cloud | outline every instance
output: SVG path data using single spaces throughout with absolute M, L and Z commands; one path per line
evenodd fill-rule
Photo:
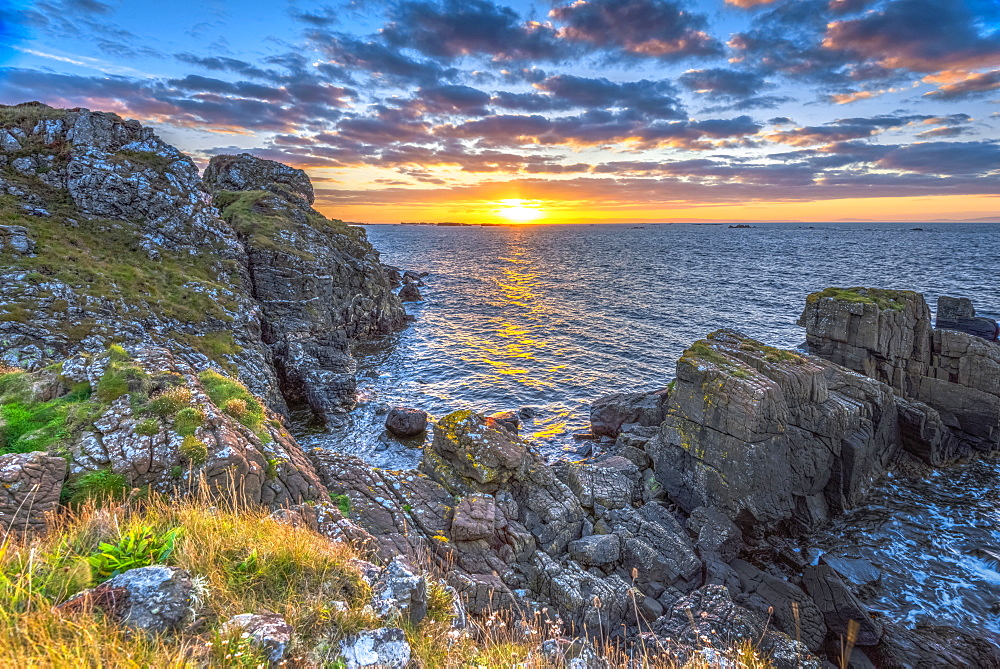
M 388 83 L 407 85 L 411 84 L 434 85 L 441 81 L 454 78 L 458 72 L 454 69 L 446 68 L 432 60 L 418 60 L 405 55 L 398 49 L 387 46 L 378 41 L 359 39 L 345 33 L 328 33 L 321 31 L 312 31 L 309 38 L 317 48 L 329 58 L 332 64 L 339 67 L 337 71 L 347 72 L 353 70 L 362 70 L 383 79 Z
M 382 29 L 380 34 L 387 44 L 400 48 L 412 49 L 426 56 L 448 60 L 463 56 L 480 54 L 490 56 L 498 60 L 534 60 L 557 59 L 564 55 L 551 27 L 537 22 L 523 21 L 513 9 L 497 5 L 487 0 L 443 0 L 439 2 L 404 0 L 396 5 L 392 22 Z
M 619 49 L 630 55 L 654 57 L 667 60 L 691 57 L 717 56 L 722 54 L 722 45 L 705 31 L 707 20 L 703 15 L 690 13 L 682 9 L 679 4 L 665 0 L 577 0 L 571 4 L 554 7 L 548 15 L 561 25 L 557 34 L 563 39 L 606 49 Z
M 948 100 L 969 98 L 981 96 L 1000 88 L 1000 69 L 986 72 L 962 73 L 962 79 L 943 84 L 937 89 L 923 95 L 941 100 Z M 930 79 L 925 77 L 925 81 Z
M 888 129 L 903 127 L 913 123 L 933 118 L 925 115 L 891 116 L 886 115 L 867 118 L 855 118 L 841 119 L 819 126 L 808 126 L 774 132 L 765 136 L 769 140 L 794 146 L 806 146 L 846 141 L 871 137 Z
M 983 33 L 979 26 L 1000 19 L 1000 8 L 997 4 L 972 0 L 895 0 L 885 4 L 881 10 L 867 13 L 858 18 L 833 22 L 828 25 L 822 43 L 824 48 L 850 52 L 859 60 L 870 59 L 886 67 L 921 72 L 933 72 L 945 69 L 971 69 L 1000 64 L 1000 32 L 994 24 L 991 32 Z
M 549 94 L 556 100 L 568 105 L 593 109 L 624 108 L 652 118 L 668 119 L 685 118 L 685 113 L 681 104 L 675 96 L 676 90 L 668 80 L 651 81 L 646 79 L 631 82 L 615 83 L 603 78 L 588 78 L 571 75 L 556 75 L 535 84 L 536 89 Z
M 746 9 L 753 8 L 758 6 L 770 4 L 777 0 L 725 0 L 726 4 Z
M 901 146 L 883 156 L 877 163 L 879 167 L 928 174 L 955 175 L 981 175 L 994 171 L 1000 170 L 1000 145 L 994 142 L 981 141 L 979 142 L 927 142 Z
M 690 90 L 713 97 L 733 98 L 754 96 L 762 90 L 773 87 L 772 83 L 768 84 L 760 74 L 749 71 L 739 71 L 721 68 L 690 70 L 683 73 L 678 79 L 679 83 Z

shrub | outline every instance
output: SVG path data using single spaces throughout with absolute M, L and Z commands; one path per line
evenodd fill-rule
M 160 421 L 154 418 L 150 418 L 142 421 L 136 426 L 135 431 L 137 434 L 145 436 L 152 436 L 158 434 L 161 426 Z
M 206 444 L 192 435 L 188 435 L 183 438 L 180 448 L 181 454 L 191 463 L 196 466 L 200 466 L 206 462 L 208 458 L 208 449 Z
M 351 509 L 351 500 L 347 495 L 330 493 L 331 500 L 338 508 L 344 516 L 349 516 Z
M 213 370 L 207 370 L 198 375 L 200 380 L 213 403 L 246 427 L 256 431 L 261 430 L 265 417 L 265 412 L 263 406 L 257 398 L 253 396 L 245 386 L 237 380 L 223 375 Z
M 188 406 L 178 411 L 174 420 L 174 428 L 178 435 L 185 437 L 193 435 L 200 426 L 204 425 L 205 415 L 200 408 Z
M 129 528 L 120 537 L 117 543 L 101 543 L 98 550 L 88 558 L 96 579 L 103 581 L 130 569 L 144 567 L 156 564 L 165 564 L 174 550 L 176 540 L 181 532 L 181 528 L 173 528 L 162 533 L 155 532 L 153 528 L 146 526 Z
M 169 418 L 174 416 L 182 409 L 186 407 L 190 404 L 192 398 L 192 394 L 190 389 L 184 386 L 178 386 L 163 390 L 151 397 L 146 410 L 162 418 Z

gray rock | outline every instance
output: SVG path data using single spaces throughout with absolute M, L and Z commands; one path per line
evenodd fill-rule
M 696 537 L 696 545 L 702 554 L 716 554 L 723 562 L 729 562 L 735 558 L 743 545 L 741 532 L 731 520 L 714 507 L 698 507 L 691 512 L 687 522 L 687 527 Z
M 405 302 L 420 302 L 423 298 L 415 283 L 404 284 L 398 294 L 400 301 Z
M 385 428 L 397 436 L 410 437 L 418 435 L 426 431 L 428 420 L 427 413 L 418 409 L 406 407 L 395 407 L 390 409 L 385 421 Z
M 593 508 L 597 505 L 612 509 L 618 509 L 632 504 L 641 499 L 638 488 L 639 472 L 634 463 L 620 456 L 612 456 L 593 461 L 569 464 L 566 483 L 579 499 L 582 507 Z
M 13 453 L 0 455 L 0 535 L 10 531 L 16 532 L 39 531 L 44 529 L 47 514 L 56 510 L 67 471 L 66 459 L 37 451 L 26 453 Z
M 997 341 L 1000 328 L 995 320 L 983 317 L 978 317 L 970 299 L 942 296 L 938 298 L 937 309 L 936 328 L 956 330 L 992 341 Z
M 614 534 L 606 535 L 592 535 L 569 543 L 569 551 L 572 558 L 584 566 L 602 566 L 614 564 L 621 559 L 621 540 Z
M 847 637 L 850 620 L 856 622 L 859 626 L 857 644 L 868 646 L 876 644 L 882 636 L 883 629 L 881 623 L 872 618 L 868 610 L 847 587 L 834 570 L 826 565 L 808 566 L 803 573 L 803 583 L 806 590 L 823 615 L 828 628 L 831 633 Z
M 303 170 L 293 168 L 278 162 L 255 157 L 247 153 L 236 156 L 229 155 L 214 157 L 203 176 L 206 187 L 211 190 L 245 191 L 268 190 L 284 197 L 291 196 L 298 197 L 310 206 L 314 203 L 314 193 L 310 179 Z
M 345 663 L 345 669 L 405 669 L 410 662 L 411 650 L 403 631 L 398 628 L 382 628 L 365 631 L 347 638 L 340 643 L 341 656 Z
M 783 579 L 764 572 L 742 560 L 735 560 L 731 563 L 741 582 L 741 589 L 748 594 L 746 605 L 763 614 L 771 616 L 778 629 L 793 638 L 800 640 L 811 650 L 819 650 L 827 636 L 827 628 L 823 614 L 810 597 L 797 586 Z
M 122 625 L 152 634 L 159 634 L 177 631 L 190 616 L 191 595 L 193 588 L 189 574 L 181 569 L 158 565 L 127 570 L 95 588 L 82 592 L 60 606 L 70 611 L 79 606 L 94 606 L 103 610 Z
M 591 644 L 583 639 L 556 638 L 543 641 L 539 648 L 539 654 L 547 666 L 555 666 L 567 669 L 606 669 L 609 665 L 607 661 L 599 656 Z
M 271 615 L 240 614 L 231 618 L 223 624 L 222 630 L 223 634 L 237 632 L 248 634 L 253 643 L 265 651 L 271 664 L 275 665 L 289 657 L 293 633 L 293 629 L 280 615 Z
M 492 538 L 494 535 L 496 519 L 496 506 L 493 496 L 478 494 L 474 494 L 465 497 L 456 505 L 451 528 L 451 535 L 454 541 L 473 541 Z
M 591 409 L 592 434 L 616 437 L 626 424 L 635 424 L 641 426 L 657 426 L 664 420 L 664 404 L 668 396 L 668 391 L 665 389 L 650 393 L 619 393 L 600 398 L 593 403 Z
M 399 616 L 406 618 L 413 624 L 417 624 L 426 616 L 428 608 L 427 589 L 427 578 L 416 573 L 406 565 L 402 558 L 397 557 L 386 567 L 373 587 L 372 606 L 381 617 L 389 619 Z

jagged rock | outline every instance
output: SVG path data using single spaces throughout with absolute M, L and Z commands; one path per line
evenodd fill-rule
M 617 535 L 609 534 L 605 535 L 593 535 L 571 542 L 569 546 L 570 556 L 582 565 L 587 566 L 604 566 L 616 563 L 621 559 L 621 540 Z
M 723 562 L 731 562 L 736 556 L 743 545 L 741 532 L 731 520 L 714 507 L 698 507 L 692 511 L 687 521 L 687 527 L 696 537 L 696 545 L 702 554 L 718 555 Z
M 629 507 L 605 512 L 605 520 L 611 529 L 622 541 L 622 565 L 626 572 L 637 574 L 636 583 L 648 594 L 658 598 L 665 588 L 672 587 L 686 591 L 698 584 L 702 565 L 686 533 L 674 517 L 664 507 L 652 502 L 636 510 Z
M 806 590 L 822 614 L 830 632 L 847 638 L 849 622 L 853 620 L 860 626 L 857 635 L 857 644 L 868 646 L 876 644 L 882 635 L 882 624 L 873 619 L 868 610 L 851 592 L 832 568 L 826 565 L 806 567 L 803 573 L 803 583 Z
M 487 495 L 476 494 L 464 497 L 456 506 L 451 528 L 451 535 L 454 541 L 473 541 L 492 538 L 495 530 L 496 516 L 496 507 L 494 497 Z
M 743 528 L 760 533 L 790 521 L 802 528 L 813 527 L 834 513 L 853 507 L 863 500 L 872 482 L 885 472 L 896 450 L 897 421 L 890 387 L 842 369 L 822 359 L 772 348 L 730 330 L 720 330 L 689 348 L 677 363 L 677 379 L 666 405 L 667 415 L 658 435 L 646 445 L 657 479 L 670 498 L 689 512 L 700 506 L 715 506 Z
M 742 560 L 733 560 L 732 565 L 739 577 L 742 589 L 747 595 L 746 606 L 766 615 L 770 615 L 778 629 L 792 638 L 802 641 L 812 651 L 820 649 L 827 635 L 827 628 L 823 614 L 810 597 L 797 586 L 785 580 L 766 573 Z
M 486 420 L 491 427 L 499 427 L 505 429 L 517 436 L 520 425 L 520 417 L 517 412 L 509 411 L 503 411 L 488 416 Z
M 290 402 L 307 403 L 317 415 L 324 418 L 353 405 L 355 389 L 354 368 L 349 351 L 349 340 L 390 331 L 403 324 L 404 310 L 391 290 L 376 251 L 368 244 L 363 229 L 327 220 L 311 207 L 312 189 L 304 173 L 281 164 L 246 155 L 213 157 L 204 177 L 224 218 L 234 227 L 247 253 L 246 261 L 253 298 L 261 305 L 263 339 L 273 357 L 283 397 Z
M 913 629 L 907 629 L 899 625 L 886 622 L 881 640 L 877 646 L 863 649 L 877 667 L 978 667 L 994 669 L 1000 666 L 1000 635 L 981 629 L 974 633 L 968 633 L 951 627 L 920 625 Z
M 936 327 L 940 329 L 958 330 L 991 341 L 997 341 L 1000 328 L 995 320 L 983 317 L 977 317 L 973 304 L 970 299 L 940 296 L 937 303 Z
M 405 283 L 398 293 L 399 301 L 406 302 L 420 302 L 423 298 L 416 284 L 414 283 Z
M 206 169 L 203 177 L 206 187 L 213 191 L 244 191 L 267 190 L 283 197 L 292 196 L 300 198 L 308 205 L 314 204 L 314 191 L 310 180 L 304 171 L 274 161 L 258 158 L 246 152 L 237 156 L 227 155 L 214 158 Z
M 767 626 L 767 617 L 739 606 L 733 602 L 726 588 L 718 585 L 706 585 L 678 601 L 668 616 L 661 617 L 655 624 L 653 630 L 662 640 L 662 645 L 678 654 L 681 663 L 703 647 L 724 650 L 749 642 L 765 655 L 776 669 L 818 669 L 822 666 L 803 644 Z
M 281 616 L 270 614 L 259 615 L 247 613 L 234 616 L 225 622 L 222 627 L 222 634 L 237 632 L 248 634 L 253 643 L 265 651 L 269 661 L 272 665 L 276 665 L 289 656 L 294 629 Z
M 380 628 L 359 633 L 341 641 L 340 648 L 346 669 L 405 669 L 410 662 L 411 650 L 403 631 L 398 628 Z
M 4 361 L 31 370 L 84 352 L 94 354 L 114 342 L 170 348 L 200 370 L 214 365 L 230 368 L 276 412 L 287 412 L 287 401 L 310 404 L 320 417 L 352 404 L 355 386 L 349 340 L 385 332 L 403 324 L 404 313 L 363 230 L 327 220 L 309 207 L 313 189 L 302 171 L 250 157 L 216 158 L 210 175 L 213 186 L 238 189 L 214 202 L 225 207 L 225 221 L 204 190 L 194 162 L 135 121 L 89 110 L 58 110 L 35 104 L 26 116 L 43 118 L 26 126 L 13 106 L 0 133 L 0 164 L 12 164 L 0 179 L 0 191 L 17 199 L 4 215 L 17 225 L 3 226 L 0 236 L 7 260 L 0 268 L 0 282 L 18 289 L 4 293 L 9 306 L 24 310 L 24 316 L 0 322 Z M 149 265 L 150 270 L 132 281 L 120 282 L 121 271 Z M 44 281 L 26 281 L 25 256 L 32 256 L 31 267 Z M 83 283 L 66 266 L 90 272 Z M 101 247 L 103 238 L 117 246 Z
M 660 426 L 664 418 L 664 405 L 670 392 L 664 389 L 651 393 L 619 393 L 600 398 L 592 404 L 590 416 L 593 434 L 617 437 L 624 425 L 631 424 L 648 427 Z
M 620 456 L 609 456 L 594 461 L 570 464 L 567 469 L 567 484 L 580 501 L 581 507 L 592 508 L 598 505 L 611 509 L 618 509 L 628 506 L 641 499 L 639 491 L 639 472 L 634 463 Z
M 43 530 L 45 526 L 46 514 L 55 511 L 59 504 L 60 496 L 67 471 L 67 463 L 64 458 L 50 455 L 43 452 L 35 451 L 27 453 L 13 453 L 0 455 L 0 533 Z
M 991 451 L 1000 449 L 1000 346 L 973 335 L 949 329 L 934 330 L 931 326 L 930 311 L 922 295 L 913 292 L 857 288 L 848 290 L 832 288 L 809 296 L 799 323 L 807 328 L 807 345 L 812 352 L 834 362 L 888 384 L 907 402 L 900 411 L 905 420 L 904 447 L 931 464 L 943 464 L 965 456 L 973 449 Z M 943 434 L 942 425 L 949 430 L 956 445 Z M 924 408 L 924 404 L 938 413 L 933 415 Z
M 425 576 L 417 574 L 405 564 L 402 558 L 395 558 L 382 572 L 373 587 L 372 606 L 381 617 L 389 619 L 399 616 L 407 619 L 413 624 L 417 624 L 426 616 L 428 608 L 427 589 L 427 580 Z
M 59 609 L 68 612 L 98 608 L 122 625 L 154 635 L 176 631 L 190 616 L 191 595 L 193 588 L 190 575 L 182 569 L 157 565 L 128 570 L 94 588 L 81 592 L 60 605 Z
M 823 554 L 820 559 L 821 563 L 829 566 L 839 575 L 849 583 L 857 587 L 871 586 L 878 583 L 881 578 L 881 571 L 870 562 L 864 559 L 843 557 L 835 555 Z
M 419 409 L 404 407 L 394 407 L 389 411 L 385 421 L 385 428 L 397 436 L 406 437 L 413 437 L 426 431 L 428 421 L 428 417 L 427 413 Z

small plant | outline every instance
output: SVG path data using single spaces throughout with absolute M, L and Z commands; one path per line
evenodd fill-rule
M 174 422 L 174 428 L 178 435 L 185 437 L 195 434 L 196 430 L 204 424 L 205 414 L 200 408 L 188 406 L 177 412 Z
M 213 370 L 207 370 L 198 375 L 200 380 L 213 403 L 229 415 L 245 426 L 255 431 L 261 430 L 265 417 L 265 412 L 263 406 L 257 398 L 253 396 L 245 386 L 237 380 L 225 376 Z
M 160 430 L 160 421 L 154 418 L 150 418 L 144 420 L 137 425 L 135 429 L 136 433 L 143 436 L 152 436 L 158 434 Z
M 351 509 L 351 500 L 347 495 L 330 493 L 330 498 L 344 516 L 349 516 Z
M 427 617 L 431 620 L 442 622 L 450 621 L 455 616 L 454 600 L 453 595 L 445 585 L 437 581 L 428 583 L 427 592 Z
M 178 386 L 161 391 L 152 397 L 147 405 L 146 410 L 163 418 L 169 418 L 175 415 L 182 409 L 190 404 L 192 397 L 191 390 L 186 387 Z
M 206 462 L 208 458 L 208 447 L 204 442 L 198 439 L 193 435 L 188 435 L 183 438 L 180 448 L 181 454 L 190 462 L 196 466 L 200 466 Z
M 408 504 L 404 504 L 402 508 L 407 513 L 412 513 L 412 505 Z
M 158 535 L 152 527 L 141 526 L 130 529 L 121 535 L 117 543 L 101 543 L 96 552 L 87 558 L 96 579 L 103 581 L 131 569 L 165 563 L 173 552 L 176 541 L 181 532 L 181 528 L 173 528 Z
M 171 468 L 169 473 L 171 478 L 176 479 L 180 479 L 183 475 L 183 469 L 180 465 L 176 465 Z
M 99 400 L 105 403 L 111 403 L 126 394 L 143 398 L 149 392 L 150 384 L 149 376 L 129 355 L 120 345 L 113 345 L 108 349 L 109 361 L 104 373 L 96 386 L 95 393 Z
M 279 467 L 283 461 L 279 458 L 272 458 L 267 460 L 267 464 L 265 470 L 265 475 L 268 480 L 272 480 L 278 477 Z
M 213 632 L 212 639 L 208 644 L 210 661 L 208 666 L 255 669 L 270 665 L 266 650 L 245 632 L 237 629 L 225 633 L 218 631 Z

